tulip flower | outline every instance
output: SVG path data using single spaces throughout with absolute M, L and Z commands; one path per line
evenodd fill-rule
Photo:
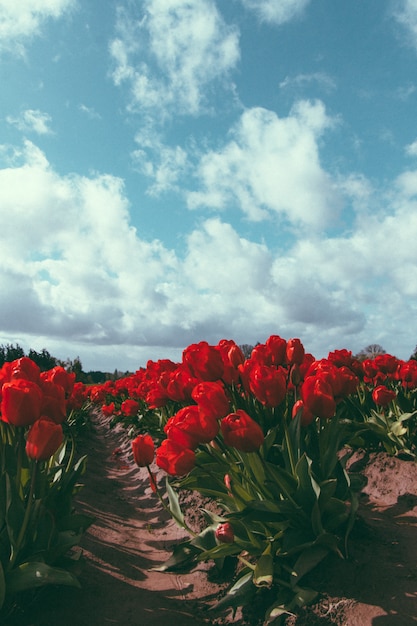
M 216 528 L 215 535 L 216 539 L 221 543 L 234 543 L 234 533 L 233 528 L 231 524 L 227 522 L 221 524 Z
M 193 468 L 195 464 L 195 454 L 193 450 L 181 447 L 174 441 L 166 439 L 156 451 L 156 464 L 170 475 L 175 476 L 182 476 L 190 472 Z
M 395 400 L 396 395 L 395 391 L 392 390 L 383 385 L 378 385 L 380 386 L 375 387 L 372 393 L 372 397 L 375 403 L 380 406 L 384 407 L 388 405 L 394 398 Z
M 40 416 L 43 395 L 39 386 L 32 381 L 20 378 L 21 379 L 14 379 L 4 384 L 2 388 L 1 415 L 2 420 L 15 426 L 27 426 L 33 424 Z
M 136 464 L 140 467 L 144 467 L 148 466 L 152 463 L 154 456 L 154 443 L 152 437 L 148 434 L 144 435 L 140 433 L 132 442 L 132 447 L 134 459 Z
M 29 458 L 38 461 L 43 461 L 49 459 L 59 448 L 63 441 L 63 433 L 62 426 L 56 423 L 48 417 L 41 416 L 31 427 L 27 436 L 26 445 L 26 453 Z
M 253 420 L 244 410 L 240 409 L 230 414 L 221 421 L 221 430 L 225 444 L 244 452 L 252 452 L 257 451 L 264 441 L 264 435 L 262 430 L 258 423 Z
M 174 442 L 179 446 L 184 448 L 195 449 L 199 444 L 208 443 L 215 438 L 219 430 L 219 425 L 216 419 L 210 416 L 206 416 L 200 412 L 199 407 L 195 405 L 191 405 L 183 408 L 170 418 L 164 428 L 164 430 L 170 440 Z

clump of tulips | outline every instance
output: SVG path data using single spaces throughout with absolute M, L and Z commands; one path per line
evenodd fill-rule
M 361 481 L 346 472 L 346 463 L 351 449 L 371 445 L 391 453 L 404 452 L 414 457 L 416 448 L 416 415 L 417 361 L 404 362 L 388 355 L 360 363 L 346 350 L 337 350 L 317 361 L 296 338 L 287 341 L 274 334 L 265 343 L 257 345 L 247 359 L 234 341 L 223 340 L 214 346 L 203 341 L 185 348 L 181 363 L 164 360 L 152 362 L 132 375 L 113 384 L 91 390 L 106 413 L 134 429 L 137 435 L 132 444 L 135 461 L 139 466 L 148 468 L 152 487 L 176 521 L 190 532 L 190 539 L 177 546 L 171 558 L 160 569 L 191 569 L 201 561 L 214 560 L 220 568 L 226 559 L 236 560 L 236 576 L 228 592 L 218 605 L 217 610 L 251 604 L 259 594 L 266 599 L 265 623 L 270 623 L 314 598 L 316 592 L 303 585 L 303 577 L 331 552 L 344 556 L 347 551 L 347 539 L 354 523 Z M 207 526 L 198 534 L 189 529 L 178 496 L 183 490 L 191 490 L 214 499 L 220 508 L 217 515 L 204 510 Z M 166 474 L 165 486 L 158 485 L 151 465 L 154 461 Z
M 5 362 L 0 371 L 0 610 L 6 611 L 17 593 L 49 584 L 79 585 L 71 571 L 66 556 L 71 547 L 77 544 L 82 533 L 92 521 L 89 517 L 74 514 L 72 500 L 85 467 L 86 458 L 74 459 L 74 445 L 67 422 L 67 413 L 80 406 L 81 388 L 73 383 L 75 376 L 59 366 L 43 373 L 28 356 L 12 362 Z

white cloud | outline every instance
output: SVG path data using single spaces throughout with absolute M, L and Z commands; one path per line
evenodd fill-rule
M 241 0 L 244 7 L 256 12 L 262 22 L 263 21 L 278 24 L 282 24 L 300 15 L 309 3 L 311 0 Z
M 80 104 L 78 108 L 83 113 L 87 115 L 90 119 L 94 119 L 98 120 L 102 119 L 101 115 L 92 107 L 88 107 L 88 106 L 84 104 Z
M 147 128 L 137 133 L 134 140 L 138 144 L 138 148 L 132 152 L 132 156 L 134 165 L 143 174 L 153 180 L 147 191 L 150 196 L 157 196 L 162 193 L 170 190 L 179 191 L 178 183 L 181 176 L 188 171 L 190 166 L 187 153 L 181 146 L 170 146 L 164 143 L 160 135 L 151 128 Z
M 204 108 L 206 95 L 211 83 L 223 79 L 236 64 L 239 58 L 238 32 L 235 28 L 227 25 L 218 11 L 213 0 L 144 0 L 144 15 L 136 18 L 125 10 L 118 10 L 117 37 L 111 42 L 110 51 L 114 64 L 112 75 L 116 86 L 126 82 L 131 86 L 132 107 L 146 111 L 153 119 L 173 111 L 177 114 L 197 114 Z
M 38 110 L 29 109 L 22 112 L 18 117 L 8 116 L 5 121 L 15 126 L 22 132 L 32 132 L 40 135 L 51 134 L 52 132 L 50 125 L 51 119 L 50 115 Z
M 27 39 L 39 34 L 44 23 L 47 19 L 52 18 L 56 19 L 60 17 L 67 11 L 76 5 L 76 0 L 19 0 L 18 2 L 14 0 L 0 0 L 0 53 L 6 50 L 15 54 L 24 54 L 24 44 Z
M 410 44 L 417 48 L 417 0 L 398 0 L 396 4 L 396 8 L 394 11 L 394 16 L 399 23 L 405 30 L 409 38 Z
M 333 124 L 321 102 L 300 101 L 293 108 L 287 118 L 279 118 L 274 112 L 260 108 L 246 110 L 232 132 L 230 141 L 217 151 L 208 152 L 201 159 L 196 176 L 202 189 L 188 193 L 188 204 L 190 208 L 205 206 L 223 210 L 231 204 L 236 204 L 252 220 L 264 219 L 273 213 L 282 215 L 293 224 L 321 228 L 336 219 L 341 200 L 329 175 L 325 172 L 320 163 L 318 142 L 324 131 Z
M 61 357 L 79 355 L 86 368 L 133 369 L 132 355 L 137 355 L 137 367 L 144 364 L 140 359 L 171 357 L 190 343 L 204 339 L 214 343 L 224 337 L 246 344 L 264 340 L 271 333 L 301 337 L 307 349 L 319 357 L 338 346 L 358 350 L 373 341 L 405 359 L 415 346 L 410 346 L 410 320 L 416 319 L 417 248 L 411 244 L 417 239 L 417 171 L 404 172 L 391 186 L 390 194 L 380 201 L 380 210 L 362 220 L 360 213 L 349 234 L 334 236 L 306 231 L 291 248 L 270 250 L 267 245 L 242 236 L 233 226 L 217 218 L 206 219 L 185 235 L 186 247 L 182 255 L 166 248 L 160 241 L 145 241 L 129 222 L 129 205 L 121 179 L 103 173 L 88 177 L 75 174 L 60 176 L 51 167 L 45 155 L 28 140 L 22 150 L 2 151 L 10 155 L 8 165 L 0 169 L 0 288 L 2 296 L 0 335 L 39 350 L 44 347 Z M 376 202 L 371 186 L 359 175 L 348 180 L 345 187 L 358 202 Z
M 280 82 L 279 87 L 282 89 L 290 87 L 304 87 L 305 85 L 316 84 L 327 92 L 334 91 L 336 88 L 336 83 L 333 78 L 324 72 L 313 72 L 315 73 L 303 74 L 299 74 L 293 77 L 286 76 L 284 80 Z
M 405 147 L 405 151 L 407 155 L 412 157 L 417 156 L 417 138 L 415 141 Z

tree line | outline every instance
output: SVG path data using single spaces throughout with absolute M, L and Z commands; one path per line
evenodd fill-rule
M 93 370 L 85 372 L 80 359 L 78 355 L 72 360 L 68 358 L 65 360 L 61 360 L 55 357 L 45 348 L 38 352 L 31 348 L 26 354 L 24 350 L 18 343 L 14 344 L 4 344 L 0 345 L 0 367 L 6 362 L 10 362 L 26 356 L 35 362 L 39 367 L 41 371 L 46 371 L 56 366 L 63 366 L 67 371 L 75 373 L 77 382 L 82 382 L 86 384 L 99 384 L 109 380 L 114 380 L 127 374 L 127 372 L 120 372 L 116 370 L 112 373 Z

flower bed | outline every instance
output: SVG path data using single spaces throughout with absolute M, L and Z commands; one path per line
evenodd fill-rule
M 388 354 L 358 363 L 347 350 L 330 352 L 327 359 L 315 360 L 297 338 L 288 341 L 272 335 L 266 342 L 256 347 L 247 359 L 233 341 L 221 341 L 216 347 L 203 342 L 189 346 L 184 352 L 181 364 L 166 360 L 151 362 L 131 376 L 90 389 L 90 399 L 117 423 L 124 424 L 132 437 L 133 454 L 138 466 L 148 467 L 151 484 L 162 504 L 182 527 L 188 528 L 177 494 L 186 489 L 214 499 L 220 507 L 220 513 L 205 511 L 206 526 L 199 534 L 189 529 L 190 539 L 179 544 L 161 570 L 191 569 L 201 561 L 214 560 L 220 568 L 235 562 L 235 573 L 228 592 L 216 608 L 222 611 L 262 600 L 265 605 L 265 624 L 279 620 L 281 615 L 294 611 L 315 599 L 315 591 L 302 583 L 306 575 L 330 553 L 341 556 L 347 554 L 347 541 L 355 520 L 359 493 L 363 485 L 358 475 L 347 472 L 346 463 L 353 450 L 362 448 L 415 457 L 417 362 L 403 362 Z M 158 482 L 150 469 L 156 446 L 156 464 L 166 472 L 166 479 Z
M 29 589 L 36 589 L 45 585 L 61 585 L 78 586 L 78 581 L 71 571 L 72 563 L 69 552 L 79 541 L 82 534 L 92 521 L 89 517 L 77 514 L 73 511 L 72 498 L 79 488 L 79 481 L 85 470 L 86 458 L 76 459 L 72 425 L 86 400 L 84 389 L 74 383 L 74 376 L 59 366 L 41 374 L 39 367 L 29 358 L 24 357 L 12 362 L 6 362 L 0 370 L 0 612 L 3 616 L 12 608 L 15 596 Z

